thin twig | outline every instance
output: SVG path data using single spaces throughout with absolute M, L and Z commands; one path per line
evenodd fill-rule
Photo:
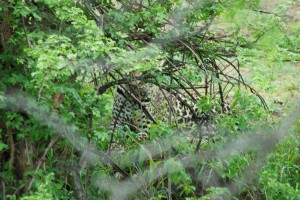
M 3 196 L 3 200 L 6 200 L 6 189 L 4 179 L 2 179 L 2 190 Z
M 8 127 L 7 130 L 9 134 L 10 151 L 9 167 L 9 169 L 13 169 L 12 168 L 14 164 L 15 154 L 15 146 L 13 137 L 13 133 L 11 127 Z
M 91 110 L 91 113 L 89 115 L 89 120 L 88 129 L 87 133 L 88 143 L 87 151 L 90 151 L 90 145 L 92 134 L 93 118 L 93 113 Z M 89 174 L 89 162 L 87 162 L 86 165 L 85 183 L 85 193 L 84 198 L 85 196 L 85 200 L 88 200 L 88 190 Z
M 171 179 L 169 175 L 168 178 L 168 199 L 171 200 L 172 200 L 172 190 Z M 169 125 L 171 128 L 172 124 L 172 109 L 169 109 Z M 170 89 L 170 104 L 171 108 L 173 107 L 172 96 L 172 89 Z M 173 148 L 169 148 L 168 153 L 168 159 L 170 159 L 171 155 L 171 149 Z M 173 80 L 171 77 L 170 84 L 171 86 L 173 82 Z
M 36 174 L 39 169 L 44 161 L 48 153 L 55 143 L 56 143 L 60 136 L 60 134 L 56 134 L 54 138 L 51 140 L 46 149 L 44 152 L 44 153 L 41 158 L 40 158 L 36 167 L 35 172 L 27 188 L 27 191 L 30 191 L 33 184 L 35 180 Z
M 24 33 L 28 47 L 31 48 L 32 48 L 32 46 L 30 40 L 28 39 L 27 30 L 25 23 L 24 17 L 22 17 L 22 23 L 24 31 Z

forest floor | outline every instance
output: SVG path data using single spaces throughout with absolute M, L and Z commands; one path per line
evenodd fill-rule
M 260 89 L 260 93 L 264 98 L 269 106 L 272 113 L 275 117 L 279 117 L 285 115 L 285 111 L 292 105 L 296 103 L 299 99 L 300 85 L 300 61 L 286 62 L 282 65 L 278 65 L 275 63 L 267 69 L 249 68 L 246 66 L 242 71 L 246 80 L 247 80 L 256 88 Z M 286 15 L 285 23 L 281 25 L 287 33 L 296 31 L 300 29 L 300 1 L 296 2 L 292 7 L 286 8 L 286 0 L 280 0 L 276 1 L 270 0 L 262 0 L 261 3 L 263 10 L 267 12 L 270 12 L 275 9 L 279 9 L 282 14 Z

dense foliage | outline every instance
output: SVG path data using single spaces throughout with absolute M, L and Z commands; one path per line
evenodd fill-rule
M 291 12 L 300 8 L 298 1 L 288 1 L 265 11 L 264 1 L 250 0 L 179 1 L 139 0 L 123 1 L 101 0 L 2 0 L 0 4 L 1 35 L 0 54 L 0 131 L 1 188 L 0 199 L 20 199 L 24 200 L 45 199 L 172 199 L 300 199 L 299 146 L 300 106 L 296 100 L 299 92 L 300 28 L 299 13 Z M 204 114 L 212 109 L 219 111 L 218 115 L 212 116 L 210 120 L 216 123 L 215 130 L 218 134 L 203 142 L 190 130 L 182 131 L 173 123 L 171 113 L 167 122 L 161 119 L 165 116 L 157 116 L 149 129 L 149 140 L 138 141 L 135 132 L 128 127 L 115 131 L 111 126 L 115 87 L 136 81 L 175 94 L 184 93 L 188 101 L 182 101 L 188 106 L 196 93 L 200 98 L 193 101 Z M 112 136 L 125 150 L 111 148 Z M 225 103 L 229 103 L 230 113 L 223 112 Z M 293 20 L 288 17 L 292 13 Z

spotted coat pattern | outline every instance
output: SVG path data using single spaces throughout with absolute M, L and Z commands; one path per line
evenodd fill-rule
M 169 106 L 171 98 L 169 93 L 165 93 L 163 98 L 161 93 L 159 96 L 154 90 L 149 89 L 150 87 L 144 84 L 128 84 L 124 85 L 119 85 L 115 93 L 113 111 L 113 121 L 114 129 L 118 128 L 121 129 L 125 124 L 133 131 L 137 133 L 139 139 L 146 139 L 149 132 L 148 128 L 150 124 L 156 123 L 157 116 L 162 116 L 163 121 L 167 122 L 170 108 Z M 177 125 L 183 125 L 186 127 L 198 126 L 198 131 L 202 132 L 202 134 L 205 138 L 214 133 L 213 129 L 209 131 L 207 127 L 214 128 L 210 122 L 210 115 L 218 114 L 216 110 L 212 109 L 207 114 L 199 113 L 197 103 L 190 103 L 187 99 L 182 96 L 176 96 L 172 95 L 172 102 L 173 121 Z M 189 107 L 184 105 L 184 104 L 188 102 Z

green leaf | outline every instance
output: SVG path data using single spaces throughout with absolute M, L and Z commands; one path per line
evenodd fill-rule
M 8 145 L 4 144 L 0 139 L 0 152 L 8 148 Z

